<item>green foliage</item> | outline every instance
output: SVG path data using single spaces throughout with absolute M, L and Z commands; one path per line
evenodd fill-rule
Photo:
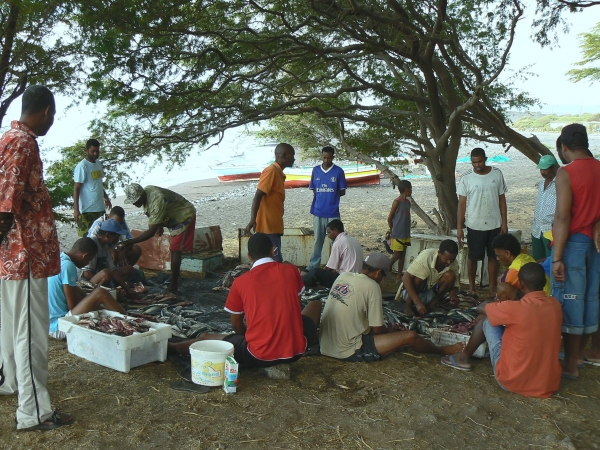
M 84 56 L 79 42 L 69 35 L 70 20 L 76 2 L 56 0 L 10 0 L 0 2 L 0 39 L 2 50 L 0 54 L 0 126 L 11 103 L 18 98 L 29 85 L 36 84 L 46 85 L 55 93 L 76 94 L 81 86 L 81 77 Z
M 71 146 L 63 147 L 60 151 L 61 156 L 60 160 L 54 162 L 47 167 L 45 183 L 48 189 L 57 220 L 68 222 L 72 220 L 72 216 L 63 214 L 63 209 L 73 209 L 73 196 L 74 188 L 73 173 L 76 166 L 85 156 L 85 147 L 86 141 L 82 140 Z M 109 196 L 115 197 L 115 187 L 125 185 L 131 181 L 128 171 L 132 164 L 124 161 L 117 148 L 101 145 L 100 159 L 104 170 L 104 186 Z M 102 145 L 103 140 L 99 139 Z
M 556 126 L 553 127 L 551 124 L 557 124 L 581 123 L 587 126 L 589 134 L 600 130 L 600 114 L 596 113 L 597 114 L 585 113 L 587 114 L 575 115 L 562 115 L 560 116 L 551 114 L 536 116 L 524 116 L 520 118 L 513 123 L 513 128 L 524 131 L 552 132 L 556 132 L 561 128 Z
M 584 66 L 596 63 L 596 66 L 572 69 L 567 72 L 571 80 L 575 82 L 586 80 L 593 82 L 600 81 L 600 22 L 589 32 L 579 34 L 581 44 L 581 48 L 584 58 L 584 59 L 576 63 L 577 66 Z

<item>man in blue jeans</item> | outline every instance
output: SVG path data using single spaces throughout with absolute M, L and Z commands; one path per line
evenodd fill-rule
M 345 175 L 343 169 L 333 163 L 335 150 L 331 147 L 324 147 L 322 150 L 322 164 L 313 168 L 312 176 L 309 185 L 309 189 L 313 190 L 314 196 L 310 211 L 313 216 L 313 224 L 315 240 L 314 249 L 310 262 L 306 269 L 307 272 L 313 269 L 320 267 L 322 248 L 325 240 L 327 224 L 334 219 L 340 219 L 340 214 L 339 209 L 340 197 L 345 195 L 346 185 Z
M 555 298 L 546 295 L 543 289 L 546 282 L 545 270 L 537 262 L 531 262 L 522 266 L 518 274 L 520 291 L 525 295 L 519 300 L 485 302 L 477 306 L 477 311 L 481 314 L 465 348 L 462 352 L 442 358 L 441 363 L 455 369 L 466 371 L 472 370 L 470 357 L 483 342 L 487 341 L 495 378 L 503 389 L 530 397 L 547 398 L 554 394 L 560 386 L 561 370 L 558 358 L 561 342 L 561 327 L 562 319 L 561 306 Z
M 600 277 L 600 257 L 595 248 L 593 238 L 594 224 L 600 220 L 600 190 L 597 183 L 600 178 L 600 161 L 596 160 L 589 150 L 586 128 L 580 124 L 571 124 L 561 129 L 559 157 L 566 165 L 559 170 L 556 177 L 557 202 L 553 230 L 554 243 L 551 255 L 552 271 L 552 294 L 563 305 L 563 335 L 564 355 L 562 377 L 573 380 L 578 378 L 578 365 L 583 357 L 583 350 L 590 335 L 598 330 L 599 305 L 598 300 Z

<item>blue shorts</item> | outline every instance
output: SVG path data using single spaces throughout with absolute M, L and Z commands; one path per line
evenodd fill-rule
M 497 381 L 496 372 L 496 367 L 499 360 L 501 351 L 503 334 L 504 334 L 505 328 L 504 326 L 492 326 L 487 318 L 483 321 L 483 331 L 486 338 L 487 343 L 491 361 L 496 379 Z M 504 389 L 505 389 L 499 382 L 498 384 Z
M 273 259 L 278 262 L 283 262 L 283 258 L 281 250 L 281 235 L 277 234 L 267 234 L 267 235 L 271 241 L 274 249 L 274 254 Z
M 568 239 L 563 252 L 563 260 L 565 267 L 565 282 L 557 282 L 551 276 L 552 288 L 552 295 L 562 304 L 563 318 L 562 332 L 575 335 L 590 334 L 598 330 L 599 302 L 598 298 L 600 281 L 600 256 L 597 252 L 593 241 L 588 237 L 577 232 Z M 553 248 L 551 258 L 555 260 Z

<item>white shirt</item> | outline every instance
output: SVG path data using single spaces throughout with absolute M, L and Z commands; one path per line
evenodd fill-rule
M 541 180 L 538 184 L 538 192 L 531 232 L 532 236 L 538 239 L 543 233 L 552 229 L 553 222 L 556 208 L 556 192 L 555 179 L 553 179 L 545 189 L 544 186 L 545 180 Z
M 341 232 L 336 238 L 333 243 L 330 257 L 326 266 L 341 273 L 350 272 L 359 273 L 362 269 L 362 264 L 364 259 L 362 249 L 359 242 L 355 238 L 348 236 L 346 232 Z
M 507 193 L 507 188 L 501 171 L 495 167 L 491 167 L 490 173 L 481 176 L 472 170 L 468 171 L 460 180 L 457 190 L 458 195 L 466 197 L 467 204 L 466 211 L 466 226 L 471 229 L 481 231 L 493 230 L 501 227 L 502 223 L 501 213 L 499 203 L 499 196 Z

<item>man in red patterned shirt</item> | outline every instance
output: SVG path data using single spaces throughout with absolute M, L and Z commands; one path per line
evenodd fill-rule
M 0 342 L 0 394 L 8 395 L 18 391 L 18 407 L 16 415 L 16 429 L 25 431 L 53 429 L 74 421 L 70 415 L 52 411 L 50 399 L 46 386 L 48 374 L 48 342 L 49 316 L 47 278 L 60 273 L 59 245 L 50 198 L 43 180 L 43 169 L 36 138 L 45 135 L 53 124 L 55 112 L 54 98 L 49 88 L 34 85 L 27 88 L 23 94 L 21 119 L 11 123 L 11 129 L 0 138 L 0 277 L 1 319 Z

